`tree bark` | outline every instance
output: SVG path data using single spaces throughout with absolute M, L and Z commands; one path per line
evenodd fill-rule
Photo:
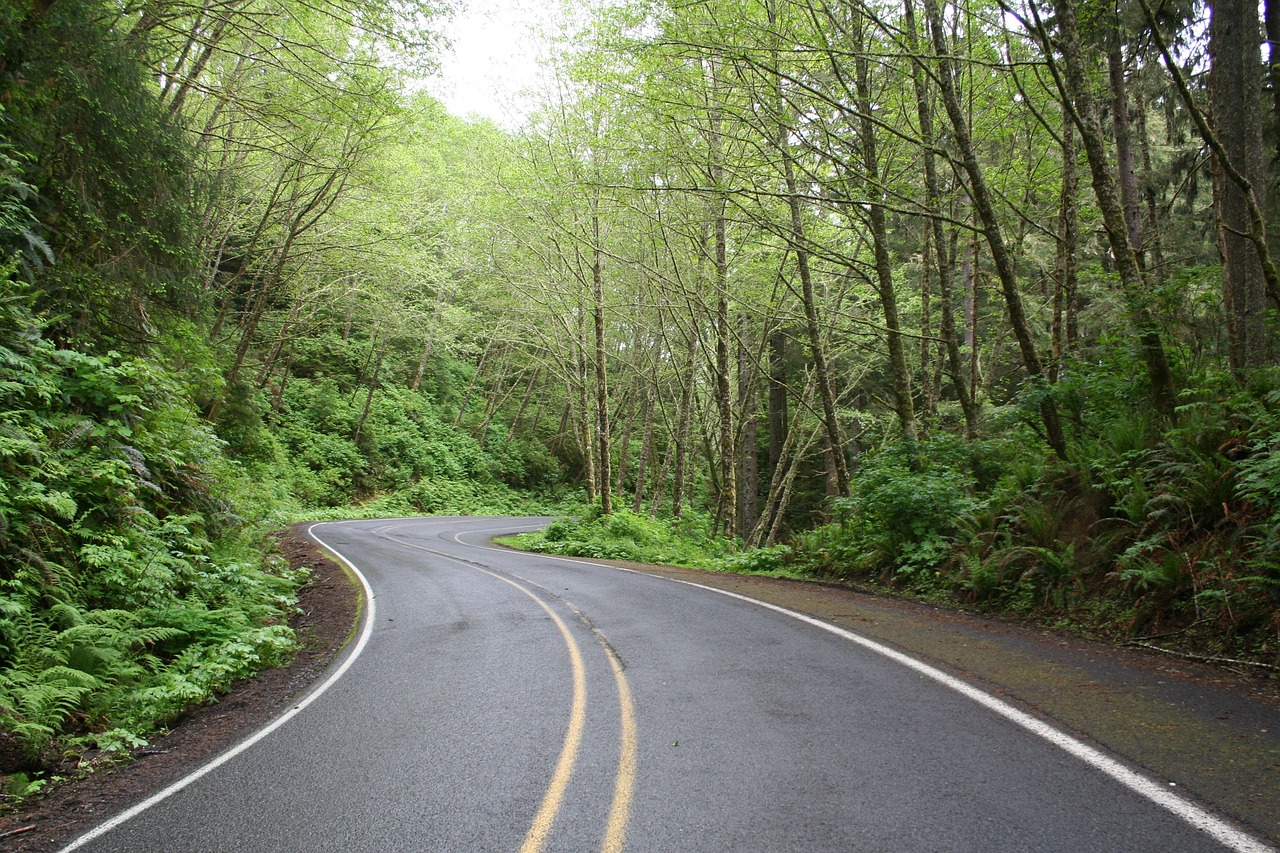
M 599 473 L 599 484 L 602 512 L 606 515 L 612 513 L 610 425 L 606 355 L 604 281 L 603 270 L 604 254 L 601 242 L 601 230 L 598 206 L 599 198 L 597 194 L 593 199 L 592 216 L 593 247 L 592 284 L 595 355 L 595 376 Z
M 1222 139 L 1197 103 L 1180 68 L 1170 52 L 1148 0 L 1139 0 L 1155 43 L 1184 106 L 1215 158 L 1215 167 L 1221 170 L 1223 176 L 1239 189 L 1247 211 L 1247 230 L 1243 232 L 1252 244 L 1261 265 L 1267 295 L 1273 303 L 1280 307 L 1280 273 L 1268 244 L 1267 223 L 1264 212 L 1265 188 L 1236 166 L 1232 157 L 1223 144 Z
M 894 399 L 900 428 L 909 443 L 918 439 L 911 379 L 904 348 L 885 219 L 875 125 L 872 120 L 870 74 L 862 35 L 865 19 L 856 24 L 855 58 L 855 87 L 858 99 L 860 150 L 865 183 L 868 193 L 868 219 L 871 233 L 877 288 L 885 324 Z
M 1079 132 L 1089 165 L 1094 193 L 1104 220 L 1104 227 L 1120 279 L 1122 296 L 1145 362 L 1154 406 L 1165 419 L 1171 422 L 1175 419 L 1176 389 L 1157 324 L 1147 303 L 1149 296 L 1139 260 L 1138 247 L 1133 244 L 1124 204 L 1117 192 L 1117 183 L 1112 172 L 1080 40 L 1074 3 L 1070 0 L 1055 0 L 1054 7 L 1058 17 L 1058 41 L 1065 73 L 1064 101 Z
M 535 368 L 526 387 L 516 414 L 511 423 L 503 444 L 504 451 L 508 448 L 522 422 L 524 416 L 533 396 L 534 389 L 542 374 L 542 366 Z
M 714 191 L 712 209 L 715 310 L 713 321 L 715 338 L 714 364 L 715 398 L 718 415 L 718 494 L 716 520 L 723 535 L 731 539 L 736 535 L 737 501 L 734 427 L 729 355 L 732 336 L 729 312 L 729 284 L 726 223 L 727 194 L 724 186 L 725 174 L 720 107 L 714 102 L 709 114 L 709 174 Z M 712 100 L 718 103 L 720 83 L 718 62 L 712 62 L 709 72 Z
M 930 216 L 929 221 L 932 237 L 932 255 L 925 251 L 924 265 L 932 264 L 938 279 L 938 299 L 941 303 L 940 317 L 942 344 L 946 351 L 948 373 L 964 418 L 965 441 L 972 441 L 978 434 L 978 414 L 970 384 L 965 379 L 964 361 L 960 358 L 960 342 L 956 335 L 955 295 L 951 277 L 952 263 L 947 251 L 947 240 L 940 216 Z M 938 177 L 937 155 L 933 147 L 937 145 L 937 136 L 933 128 L 933 108 L 921 63 L 912 63 L 911 68 L 911 85 L 915 92 L 915 113 L 920 121 L 920 147 L 924 160 L 924 203 L 928 210 L 942 211 L 942 194 Z M 911 0 L 904 0 L 906 43 L 911 54 L 919 55 L 919 38 L 916 34 L 915 9 Z M 970 344 L 977 353 L 977 341 Z
M 591 406 L 589 388 L 589 378 L 585 324 L 585 311 L 577 311 L 578 331 L 575 342 L 577 368 L 576 373 L 576 381 L 578 401 L 578 425 L 577 430 L 583 454 L 584 474 L 588 495 L 588 503 L 594 504 L 599 494 L 598 482 L 595 461 L 595 444 L 592 431 Z
M 654 452 L 653 448 L 655 421 L 655 391 L 646 385 L 643 394 L 643 420 L 642 443 L 639 461 L 637 468 L 632 511 L 637 514 L 641 511 L 648 472 L 653 464 Z
M 789 139 L 790 127 L 786 119 L 787 103 L 783 93 L 781 76 L 774 76 L 772 96 L 776 125 L 773 145 L 781 161 L 789 217 L 788 228 L 789 247 L 795 253 L 798 273 L 801 283 L 801 299 L 810 354 L 816 376 L 828 446 L 830 450 L 829 468 L 834 494 L 844 497 L 850 493 L 850 477 L 838 420 L 834 387 L 826 356 L 810 263 L 810 251 L 806 237 L 793 155 Z M 775 9 L 768 8 L 769 23 L 772 29 L 775 22 Z M 773 62 L 775 69 L 780 67 L 778 50 L 774 50 Z
M 1257 3 L 1250 0 L 1214 0 L 1209 28 L 1211 63 L 1209 78 L 1210 113 L 1222 146 L 1222 156 L 1214 156 L 1213 183 L 1219 246 L 1223 261 L 1224 303 L 1226 307 L 1230 360 L 1233 372 L 1241 378 L 1270 360 L 1266 321 L 1266 292 L 1260 260 L 1247 235 L 1250 226 L 1246 193 L 1226 176 L 1224 162 L 1232 162 L 1258 195 L 1258 205 L 1265 210 L 1266 177 L 1262 128 L 1261 86 Z
M 1273 123 L 1280 128 L 1280 0 L 1265 0 L 1264 7 L 1265 30 L 1267 35 L 1269 68 L 1268 75 L 1273 97 L 1272 103 Z M 1280 133 L 1276 133 L 1276 149 L 1273 155 L 1276 163 L 1280 165 Z
M 780 328 L 775 326 L 769 336 L 769 376 L 768 409 L 769 449 L 767 477 L 771 480 L 775 476 L 782 454 L 782 449 L 786 440 L 788 416 L 786 357 L 787 337 Z
M 672 492 L 672 508 L 673 516 L 678 519 L 683 517 L 683 507 L 686 500 L 686 481 L 687 477 L 689 432 L 692 414 L 697 375 L 697 355 L 698 343 L 696 331 L 690 330 L 685 364 L 684 379 L 677 421 Z
M 1116 164 L 1120 194 L 1127 230 L 1128 241 L 1133 250 L 1140 268 L 1145 268 L 1144 255 L 1145 249 L 1135 156 L 1132 136 L 1128 92 L 1123 51 L 1123 37 L 1118 24 L 1111 28 L 1108 56 L 1108 74 L 1111 93 L 1111 110 L 1116 152 Z
M 1012 261 L 1000 227 L 983 171 L 977 159 L 968 124 L 955 84 L 951 60 L 951 52 L 937 0 L 924 0 L 927 21 L 937 55 L 936 71 L 944 105 L 949 116 L 962 167 L 969 181 L 969 191 L 1000 280 L 1007 312 L 1030 382 L 1043 382 L 1047 379 L 1023 305 Z M 1060 459 L 1067 456 L 1066 441 L 1056 403 L 1047 395 L 1040 395 L 1039 409 L 1047 443 Z
M 367 393 L 360 417 L 352 436 L 353 443 L 359 444 L 363 436 L 363 432 L 369 416 L 375 392 L 379 385 L 381 370 L 385 353 L 385 347 L 379 345 L 379 330 L 375 329 L 371 345 L 376 351 L 375 365 L 369 379 Z
M 757 449 L 758 435 L 758 421 L 755 390 L 756 365 L 749 344 L 751 338 L 747 315 L 740 315 L 737 354 L 738 401 L 741 412 L 739 433 L 737 443 L 737 469 L 736 473 L 738 500 L 736 529 L 744 535 L 754 527 L 759 514 L 759 465 Z
M 931 238 L 926 230 L 921 256 L 920 301 L 920 357 L 919 361 L 921 380 L 921 414 L 927 421 L 937 415 L 938 389 L 939 382 L 935 381 L 934 371 L 935 361 L 940 368 L 943 354 L 939 351 L 935 360 L 934 344 L 941 341 L 933 328 L 934 292 L 931 257 Z M 922 435 L 927 436 L 926 428 L 921 427 Z
M 1076 256 L 1078 249 L 1078 176 L 1076 165 L 1076 147 L 1074 127 L 1064 108 L 1062 144 L 1063 175 L 1060 199 L 1056 272 L 1053 299 L 1053 321 L 1052 332 L 1054 351 L 1053 380 L 1057 381 L 1057 376 L 1067 355 L 1076 349 L 1076 318 L 1078 271 Z

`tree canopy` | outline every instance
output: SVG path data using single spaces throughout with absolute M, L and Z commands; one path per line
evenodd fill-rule
M 290 518 L 359 513 L 562 511 L 566 516 L 531 547 L 855 580 L 1128 637 L 1170 636 L 1196 654 L 1275 664 L 1280 601 L 1280 449 L 1276 248 L 1280 131 L 1276 5 L 1133 3 L 751 0 L 613 2 L 563 16 L 530 116 L 518 129 L 454 116 L 414 85 L 438 63 L 445 4 L 423 0 L 138 0 L 26 0 L 0 8 L 0 496 L 0 728 L 31 771 L 62 737 L 118 749 L 238 676 L 289 654 L 288 595 L 299 580 L 263 558 L 262 532 Z

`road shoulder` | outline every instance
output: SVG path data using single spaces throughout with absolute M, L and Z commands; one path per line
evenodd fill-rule
M 960 677 L 1143 770 L 1163 784 L 1185 794 L 1280 846 L 1280 680 L 1229 671 L 920 603 L 895 600 L 819 583 L 609 561 L 586 561 L 613 565 L 731 592 L 812 616 L 888 645 Z

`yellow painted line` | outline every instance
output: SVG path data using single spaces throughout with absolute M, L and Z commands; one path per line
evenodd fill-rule
M 579 647 L 563 622 L 545 602 L 520 585 L 498 575 L 493 575 L 519 589 L 535 601 L 552 619 L 561 633 L 569 649 L 573 679 L 573 698 L 569 722 L 563 747 L 549 786 L 539 809 L 520 849 L 521 853 L 539 853 L 543 850 L 559 811 L 574 768 L 581 743 L 586 717 L 586 685 L 584 668 Z
M 601 853 L 623 853 L 634 795 L 637 768 L 638 740 L 634 703 L 630 687 L 621 661 L 614 650 L 597 630 L 597 642 L 606 655 L 615 678 L 618 695 L 620 719 L 620 741 L 618 767 L 611 806 L 608 817 Z M 454 541 L 464 545 L 455 533 Z M 577 611 L 573 605 L 566 602 L 569 607 Z
M 401 546 L 429 552 L 454 561 L 506 583 L 528 596 L 550 617 L 564 639 L 569 652 L 573 683 L 573 695 L 568 726 L 560 755 L 547 790 L 520 849 L 520 853 L 542 853 L 560 809 L 576 763 L 585 727 L 587 697 L 585 671 L 580 649 L 566 625 L 544 600 L 522 585 L 502 575 L 412 543 L 400 541 Z M 395 525 L 381 529 L 387 531 L 406 525 Z M 620 674 L 620 668 L 611 658 L 616 674 Z
M 633 797 L 637 763 L 637 735 L 633 701 L 629 685 L 622 666 L 613 650 L 601 643 L 605 650 L 615 677 L 618 690 L 621 724 L 619 763 L 612 804 L 600 853 L 621 853 L 624 846 L 630 815 Z

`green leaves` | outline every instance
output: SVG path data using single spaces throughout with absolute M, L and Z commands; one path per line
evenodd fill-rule
M 16 738 L 32 767 L 57 739 L 107 729 L 106 742 L 125 745 L 193 701 L 206 701 L 235 679 L 287 658 L 294 644 L 292 632 L 281 623 L 293 605 L 292 592 L 302 578 L 263 569 L 256 540 L 245 536 L 225 499 L 211 497 L 207 486 L 219 477 L 226 488 L 235 483 L 235 470 L 222 456 L 222 445 L 195 414 L 178 383 L 159 366 L 112 352 L 96 355 L 53 348 L 19 299 L 0 300 L 0 353 L 9 381 L 0 386 L 0 729 Z

